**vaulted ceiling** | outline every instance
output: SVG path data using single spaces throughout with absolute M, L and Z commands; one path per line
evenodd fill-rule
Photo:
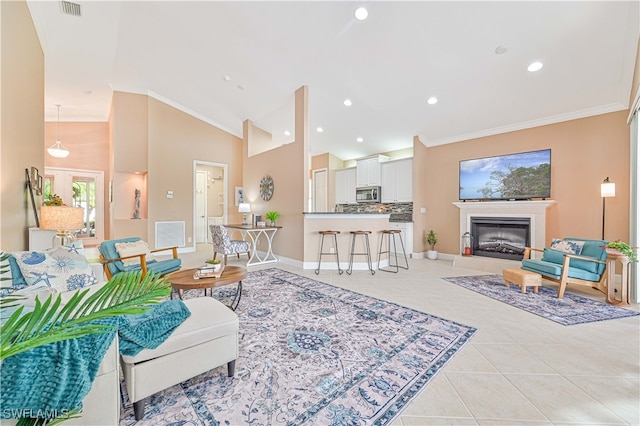
M 45 54 L 45 119 L 55 122 L 59 103 L 61 121 L 107 121 L 113 90 L 148 94 L 240 137 L 245 118 L 272 134 L 275 145 L 291 142 L 294 129 L 293 98 L 295 90 L 306 84 L 309 88 L 309 144 L 312 155 L 329 152 L 344 160 L 409 147 L 417 134 L 426 146 L 431 146 L 628 108 L 640 27 L 640 9 L 638 1 L 497 2 L 301 1 L 290 2 L 156 1 L 78 1 L 72 7 L 80 16 L 64 13 L 59 1 L 27 1 Z M 353 16 L 359 6 L 366 6 L 369 18 L 361 22 Z M 544 67 L 535 73 L 527 71 L 528 64 L 540 60 Z M 432 96 L 439 100 L 433 106 L 426 101 Z

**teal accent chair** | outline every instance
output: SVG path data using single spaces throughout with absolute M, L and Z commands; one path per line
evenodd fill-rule
M 124 257 L 120 257 L 115 246 L 116 243 L 131 242 L 141 241 L 140 237 L 132 237 L 119 239 L 103 241 L 99 246 L 100 258 L 103 265 L 106 277 L 108 279 L 117 274 L 122 272 L 133 271 L 142 271 L 142 277 L 148 272 L 152 272 L 162 276 L 181 269 L 181 259 L 178 258 L 177 247 L 171 247 L 149 250 L 153 254 L 166 251 L 171 251 L 172 258 L 158 261 L 154 259 L 147 261 L 145 254 L 138 254 Z M 127 266 L 121 261 L 124 259 L 134 258 L 137 257 L 141 258 L 139 264 Z
M 565 241 L 583 242 L 584 244 L 579 255 L 567 253 L 549 248 L 539 249 L 526 247 L 524 257 L 520 268 L 540 274 L 542 278 L 559 283 L 558 298 L 563 298 L 567 284 L 574 284 L 590 286 L 606 294 L 607 289 L 606 276 L 606 262 L 607 254 L 604 246 L 609 242 L 602 240 L 594 240 L 575 238 L 564 238 Z M 539 252 L 543 254 L 542 259 L 531 259 L 532 252 Z

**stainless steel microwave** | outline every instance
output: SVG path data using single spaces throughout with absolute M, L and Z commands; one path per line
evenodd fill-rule
M 359 203 L 377 203 L 381 202 L 381 186 L 374 186 L 372 187 L 366 187 L 356 188 L 356 201 Z

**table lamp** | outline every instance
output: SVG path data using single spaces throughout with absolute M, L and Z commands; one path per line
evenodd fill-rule
M 238 212 L 243 213 L 243 221 L 242 225 L 244 226 L 248 226 L 247 219 L 247 213 L 251 212 L 250 208 L 250 204 L 248 203 L 239 203 L 239 205 Z
M 76 240 L 75 236 L 70 231 L 84 228 L 84 209 L 80 207 L 58 206 L 52 206 L 42 205 L 40 212 L 41 216 L 40 221 L 40 229 L 47 230 L 53 230 L 57 231 L 52 240 L 52 247 L 63 246 L 71 243 Z

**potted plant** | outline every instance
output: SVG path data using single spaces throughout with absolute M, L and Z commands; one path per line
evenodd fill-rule
M 276 221 L 280 215 L 280 213 L 276 211 L 270 211 L 265 214 L 265 218 L 270 221 L 270 225 L 273 226 L 277 225 L 276 224 Z
M 436 260 L 437 259 L 438 253 L 435 249 L 435 244 L 436 244 L 438 240 L 437 235 L 432 228 L 428 233 L 425 234 L 425 240 L 426 244 L 428 244 L 430 248 L 427 252 L 427 258 L 432 260 Z
M 633 262 L 637 262 L 638 260 L 637 256 L 635 252 L 635 248 L 633 248 L 628 244 L 619 240 L 615 240 L 617 241 L 612 241 L 608 243 L 605 247 L 609 251 L 617 254 L 619 253 L 629 258 L 629 260 Z

